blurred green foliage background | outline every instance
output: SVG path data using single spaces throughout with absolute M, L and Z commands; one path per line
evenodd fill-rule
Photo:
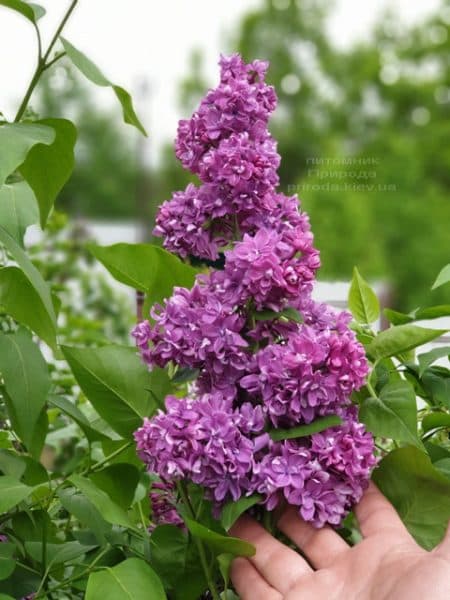
M 269 81 L 275 85 L 280 101 L 270 129 L 278 140 L 282 163 L 280 171 L 282 192 L 297 193 L 310 217 L 322 259 L 321 279 L 350 279 L 352 267 L 357 264 L 365 277 L 384 281 L 390 291 L 389 305 L 406 311 L 428 302 L 443 303 L 445 291 L 428 292 L 436 273 L 449 261 L 450 205 L 448 198 L 450 183 L 450 70 L 450 2 L 444 0 L 438 12 L 418 25 L 406 27 L 394 13 L 385 13 L 363 41 L 343 50 L 334 46 L 326 30 L 326 18 L 331 5 L 328 1 L 305 0 L 281 3 L 262 0 L 259 9 L 246 15 L 237 29 L 230 33 L 224 52 L 240 51 L 247 60 L 262 58 L 270 61 Z M 98 109 L 80 81 L 70 72 L 66 78 L 57 70 L 46 78 L 40 90 L 39 113 L 57 115 L 70 105 L 80 126 L 76 172 L 59 197 L 59 207 L 73 214 L 95 218 L 138 219 L 150 228 L 155 207 L 189 182 L 189 176 L 176 161 L 170 140 L 151 169 L 143 164 L 135 139 L 110 115 Z M 216 84 L 203 78 L 202 55 L 197 51 L 191 56 L 191 70 L 179 85 L 180 118 L 189 116 L 207 87 Z

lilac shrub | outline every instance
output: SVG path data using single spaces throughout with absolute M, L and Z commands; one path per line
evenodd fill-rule
M 179 524 L 179 518 L 171 503 L 164 508 L 164 491 L 178 481 L 190 481 L 202 486 L 216 506 L 258 493 L 267 510 L 273 510 L 283 499 L 297 507 L 302 518 L 319 527 L 325 524 L 339 525 L 351 506 L 360 499 L 375 464 L 373 438 L 358 421 L 357 411 L 349 396 L 363 385 L 369 368 L 363 350 L 349 327 L 349 313 L 338 313 L 311 298 L 316 272 L 320 265 L 307 215 L 300 210 L 298 199 L 277 192 L 279 156 L 267 126 L 276 104 L 275 89 L 264 82 L 268 63 L 258 61 L 246 65 L 238 55 L 220 59 L 221 77 L 218 87 L 208 92 L 191 119 L 179 122 L 175 153 L 185 168 L 198 176 L 201 185 L 190 184 L 160 207 L 154 232 L 163 238 L 164 248 L 182 257 L 193 256 L 212 261 L 224 253 L 224 269 L 198 275 L 192 289 L 174 288 L 173 295 L 151 311 L 151 320 L 138 324 L 133 333 L 144 361 L 151 367 L 173 365 L 198 371 L 186 398 L 166 397 L 165 410 L 146 420 L 135 435 L 139 456 L 162 482 L 155 492 L 154 519 Z M 307 436 L 275 441 L 272 430 L 288 430 L 330 415 L 340 417 L 340 424 Z

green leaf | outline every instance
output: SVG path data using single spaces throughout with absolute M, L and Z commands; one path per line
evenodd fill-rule
M 421 444 L 417 436 L 417 410 L 415 393 L 413 387 L 407 382 L 403 380 L 389 383 L 382 388 L 378 398 L 368 397 L 360 404 L 359 419 L 365 424 L 367 429 L 376 436 L 389 438 L 401 442 L 406 442 L 421 447 Z
M 7 249 L 16 261 L 18 265 L 22 270 L 34 288 L 40 299 L 56 330 L 56 316 L 49 287 L 43 279 L 40 273 L 30 260 L 24 251 L 4 228 L 0 226 L 0 241 Z
M 0 0 L 0 6 L 4 6 L 13 10 L 21 14 L 30 21 L 34 23 L 36 19 L 35 14 L 31 5 L 21 0 Z
M 406 352 L 439 337 L 444 334 L 447 330 L 429 329 L 407 324 L 396 326 L 380 332 L 366 348 L 367 352 L 376 359 L 384 358 Z
M 93 504 L 107 522 L 129 528 L 133 528 L 134 526 L 127 514 L 123 509 L 110 499 L 107 493 L 102 490 L 89 479 L 73 473 L 69 481 L 83 493 Z
M 100 571 L 91 573 L 87 586 L 85 600 L 97 600 L 104 597 L 110 600 L 166 600 L 166 596 L 161 582 L 151 567 L 143 560 L 136 558 L 130 558 L 113 567 L 107 567 Z
M 131 506 L 140 477 L 140 473 L 136 466 L 125 463 L 116 463 L 106 467 L 99 471 L 92 473 L 89 477 L 94 484 L 108 494 L 112 501 L 121 507 L 126 510 Z
M 81 544 L 77 541 L 70 541 L 63 543 L 46 543 L 46 549 L 47 563 L 48 567 L 65 563 L 69 563 L 89 552 L 97 547 L 96 545 L 87 545 Z M 40 562 L 42 558 L 42 542 L 30 541 L 25 543 L 25 548 L 30 557 L 34 559 L 35 561 Z
M 424 432 L 426 432 L 436 428 L 445 427 L 450 428 L 450 414 L 441 412 L 435 412 L 427 415 L 423 418 L 422 423 L 422 427 Z
M 414 321 L 414 318 L 410 315 L 399 312 L 388 308 L 384 308 L 383 311 L 384 314 L 391 324 L 396 325 L 401 325 L 410 323 Z
M 29 6 L 33 9 L 35 22 L 36 21 L 37 21 L 43 17 L 44 15 L 45 17 L 46 12 L 45 8 L 40 5 L 30 2 L 28 2 Z
M 4 308 L 5 312 L 12 316 L 18 322 L 29 327 L 35 333 L 53 349 L 56 349 L 56 332 L 54 323 L 51 319 L 43 303 L 41 298 L 29 280 L 25 275 L 22 270 L 16 267 L 5 267 L 0 270 L 0 303 Z
M 418 355 L 419 369 L 419 377 L 421 377 L 427 368 L 429 366 L 433 363 L 440 358 L 450 356 L 450 349 L 449 345 L 444 347 L 439 347 L 435 348 L 429 352 Z
M 4 513 L 6 512 L 24 500 L 30 495 L 33 490 L 33 488 L 26 485 L 11 476 L 4 475 L 0 475 L 0 513 Z
M 219 566 L 219 569 L 226 587 L 228 586 L 230 577 L 230 569 L 233 559 L 234 561 L 234 557 L 232 554 L 224 553 L 217 556 L 217 562 Z M 225 597 L 222 594 L 221 597 Z
M 205 542 L 211 549 L 219 554 L 224 553 L 229 553 L 235 556 L 253 556 L 256 551 L 255 547 L 250 543 L 238 538 L 222 535 L 214 531 L 191 519 L 185 517 L 185 524 L 192 535 Z
M 155 528 L 150 537 L 151 557 L 151 563 L 157 573 L 165 583 L 167 583 L 172 589 L 176 589 L 178 582 L 185 574 L 186 563 L 188 544 L 188 537 L 180 528 L 173 525 L 160 525 Z
M 16 564 L 15 560 L 12 558 L 14 554 L 15 550 L 15 545 L 11 543 L 5 542 L 0 542 L 0 580 L 6 579 L 11 575 L 15 568 Z
M 34 194 L 28 184 L 24 181 L 20 181 L 12 184 L 6 184 L 0 187 L 0 222 L 4 228 L 13 238 L 19 245 L 23 246 L 23 238 L 27 227 L 32 224 L 37 223 L 39 219 L 39 215 L 38 208 Z
M 374 322 L 378 319 L 380 311 L 379 302 L 375 293 L 366 281 L 362 278 L 356 266 L 353 270 L 353 276 L 348 297 L 348 305 L 352 314 L 357 321 L 364 324 L 370 324 Z
M 438 275 L 431 289 L 433 290 L 449 282 L 450 280 L 450 263 L 443 267 L 443 268 Z
M 262 495 L 254 494 L 248 497 L 242 497 L 236 501 L 230 501 L 223 507 L 220 518 L 220 522 L 227 532 L 240 516 L 248 509 L 258 503 L 262 500 Z
M 373 479 L 382 492 L 394 506 L 408 529 L 420 545 L 429 550 L 439 543 L 443 536 L 450 516 L 450 480 L 432 465 L 427 455 L 413 446 L 409 446 L 392 451 L 383 459 L 373 474 Z
M 419 309 L 414 313 L 414 319 L 419 320 L 432 319 L 439 318 L 450 315 L 450 307 L 449 303 L 444 305 L 440 305 Z
M 77 49 L 64 37 L 60 37 L 63 47 L 71 61 L 79 70 L 83 75 L 93 83 L 99 86 L 112 88 L 121 105 L 125 122 L 134 126 L 146 136 L 146 132 L 142 124 L 138 118 L 134 110 L 131 97 L 126 90 L 114 84 L 106 78 L 97 66 L 84 54 Z
M 339 425 L 342 421 L 340 417 L 336 415 L 329 415 L 327 416 L 318 418 L 310 424 L 297 426 L 289 429 L 275 429 L 268 432 L 272 440 L 279 441 L 289 439 L 295 439 L 295 438 L 308 436 L 322 431 L 331 427 Z
M 253 314 L 255 321 L 263 321 L 282 318 L 299 323 L 303 323 L 303 317 L 299 311 L 291 307 L 288 307 L 278 312 L 270 310 L 257 311 Z
M 159 302 L 171 295 L 174 286 L 192 287 L 197 271 L 160 247 L 147 244 L 133 244 L 119 243 L 104 247 L 92 245 L 88 246 L 90 252 L 105 266 L 115 279 L 133 288 L 144 292 L 149 296 L 148 301 L 152 303 Z
M 0 126 L 0 147 L 2 151 L 0 159 L 0 187 L 3 185 L 7 177 L 22 165 L 30 150 L 37 144 L 52 144 L 55 138 L 55 131 L 50 127 L 36 123 L 10 123 Z M 32 8 L 26 5 L 32 16 L 33 14 Z M 5 4 L 1 1 L 0 4 Z
M 81 523 L 89 528 L 94 534 L 98 541 L 102 544 L 106 543 L 106 539 L 105 535 L 111 531 L 112 526 L 106 522 L 99 510 L 83 495 L 79 493 L 73 488 L 66 488 L 58 490 L 58 497 L 63 507 Z
M 92 427 L 84 414 L 80 411 L 76 405 L 64 396 L 56 395 L 52 395 L 48 397 L 49 404 L 57 408 L 62 412 L 69 416 L 72 420 L 76 422 L 90 441 L 101 441 L 110 439 L 105 435 Z
M 51 127 L 56 134 L 53 142 L 49 145 L 40 144 L 33 147 L 28 154 L 24 162 L 20 168 L 20 172 L 27 181 L 34 192 L 39 206 L 41 227 L 44 229 L 50 211 L 57 196 L 69 178 L 74 168 L 74 150 L 77 134 L 76 128 L 71 121 L 63 119 L 47 119 L 37 122 L 43 126 Z
M 0 334 L 0 370 L 2 374 L 6 391 L 9 399 L 7 402 L 8 410 L 16 432 L 30 451 L 34 432 L 45 404 L 50 386 L 50 379 L 47 365 L 38 347 L 33 341 L 27 331 L 21 328 L 14 333 L 10 334 Z
M 150 373 L 138 357 L 134 348 L 114 345 L 97 348 L 77 348 L 62 346 L 63 353 L 70 366 L 77 381 L 86 396 L 91 402 L 98 413 L 111 427 L 121 435 L 129 438 L 140 425 L 144 416 L 152 416 L 158 405 L 154 397 L 163 398 L 170 389 L 170 382 L 166 373 L 158 369 Z

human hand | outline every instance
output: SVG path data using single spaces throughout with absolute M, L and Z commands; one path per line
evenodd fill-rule
M 236 558 L 233 562 L 231 572 L 232 581 L 242 600 L 440 600 L 450 600 L 450 526 L 442 543 L 431 552 L 426 551 L 419 546 L 405 528 L 394 508 L 372 482 L 355 510 L 363 540 L 352 548 L 331 528 L 316 529 L 301 519 L 293 507 L 288 507 L 278 522 L 278 528 L 294 542 L 309 561 L 271 536 L 262 526 L 248 516 L 241 517 L 229 532 L 235 536 L 247 540 L 256 546 L 256 555 L 250 558 Z

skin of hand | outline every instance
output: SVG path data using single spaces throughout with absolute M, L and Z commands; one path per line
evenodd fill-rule
M 288 507 L 278 521 L 277 527 L 294 542 L 307 559 L 274 538 L 258 523 L 246 515 L 240 518 L 230 530 L 231 535 L 247 540 L 256 546 L 256 554 L 250 558 L 237 558 L 232 562 L 231 575 L 234 586 L 242 600 L 450 600 L 450 524 L 443 542 L 429 553 L 418 545 L 405 528 L 394 508 L 372 482 L 355 510 L 363 540 L 352 548 L 334 531 L 328 527 L 317 529 L 302 520 L 294 508 Z

